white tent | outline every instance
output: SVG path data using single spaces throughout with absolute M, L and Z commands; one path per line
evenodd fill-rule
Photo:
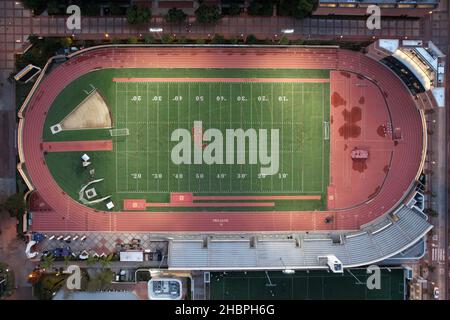
M 26 255 L 28 259 L 30 259 L 35 258 L 38 254 L 38 252 L 31 252 L 31 248 L 38 242 L 34 241 L 30 241 L 29 243 L 28 241 L 25 251 Z

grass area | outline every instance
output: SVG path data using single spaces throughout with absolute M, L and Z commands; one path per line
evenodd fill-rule
M 368 275 L 365 269 L 352 269 L 351 271 L 363 284 L 357 284 L 355 278 L 347 271 L 342 274 L 335 274 L 324 271 L 298 271 L 292 275 L 286 275 L 281 272 L 268 272 L 271 283 L 276 286 L 268 286 L 269 280 L 264 272 L 241 272 L 211 273 L 210 294 L 211 300 L 270 300 L 275 299 L 298 300 L 333 300 L 337 299 L 344 300 L 404 300 L 404 281 L 402 269 L 391 269 L 391 273 L 386 269 L 381 269 L 381 289 L 369 290 L 365 284 Z
M 225 194 L 272 195 L 282 194 L 321 195 L 323 200 L 297 201 L 276 201 L 276 210 L 309 210 L 324 209 L 329 176 L 329 140 L 324 139 L 324 124 L 329 121 L 329 83 L 296 83 L 292 82 L 276 83 L 220 83 L 170 82 L 170 77 L 249 77 L 328 78 L 328 71 L 319 70 L 227 69 L 136 69 L 98 70 L 75 81 L 58 96 L 48 114 L 44 130 L 44 140 L 51 141 L 110 139 L 108 129 L 69 131 L 53 135 L 48 128 L 62 119 L 85 97 L 83 90 L 89 90 L 91 85 L 97 88 L 106 99 L 111 111 L 115 128 L 128 128 L 130 135 L 113 138 L 114 152 L 90 152 L 96 179 L 105 178 L 94 186 L 99 196 L 111 195 L 117 210 L 121 209 L 123 199 L 145 199 L 149 202 L 169 202 L 169 192 L 190 192 L 207 195 Z M 202 121 L 204 133 L 209 128 L 218 129 L 223 135 L 224 147 L 213 153 L 223 151 L 223 161 L 226 162 L 226 130 L 240 128 L 244 130 L 255 129 L 256 135 L 260 134 L 260 129 L 268 130 L 267 137 L 257 136 L 259 143 L 264 137 L 268 142 L 268 154 L 270 154 L 272 129 L 279 131 L 279 167 L 273 175 L 261 175 L 261 168 L 270 166 L 261 162 L 261 156 L 256 152 L 257 164 L 249 164 L 251 150 L 262 149 L 257 141 L 250 149 L 249 139 L 245 139 L 245 163 L 237 164 L 237 149 L 232 164 L 192 164 L 180 164 L 173 164 L 171 154 L 178 141 L 171 141 L 171 135 L 178 128 L 184 129 L 191 134 L 195 121 Z M 92 180 L 88 171 L 80 167 L 81 152 L 46 153 L 46 162 L 55 179 L 68 194 L 78 200 L 78 192 L 82 185 Z M 112 83 L 112 77 L 164 77 L 168 77 L 168 82 L 152 83 Z M 193 150 L 195 143 L 190 136 L 189 141 Z M 95 208 L 104 209 L 104 204 L 98 204 Z M 225 208 L 231 211 L 243 208 Z M 274 210 L 269 207 L 261 210 Z

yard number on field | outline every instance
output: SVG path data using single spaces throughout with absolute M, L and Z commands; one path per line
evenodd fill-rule
M 131 173 L 131 177 L 134 179 L 140 179 L 142 178 L 142 174 L 140 173 Z
M 141 96 L 133 96 L 131 99 L 131 101 L 136 102 L 141 101 Z

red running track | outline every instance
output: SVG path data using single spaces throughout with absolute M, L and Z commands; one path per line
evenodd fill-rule
M 360 53 L 332 48 L 103 48 L 83 53 L 74 57 L 50 73 L 40 85 L 30 102 L 24 116 L 23 139 L 23 149 L 26 171 L 39 194 L 53 210 L 44 212 L 33 212 L 33 230 L 48 231 L 151 231 L 158 232 L 171 231 L 275 231 L 355 229 L 381 216 L 403 199 L 413 182 L 420 164 L 422 149 L 422 129 L 421 118 L 409 93 L 401 81 L 387 68 Z M 56 97 L 71 81 L 88 72 L 101 68 L 178 68 L 312 68 L 349 71 L 361 74 L 374 80 L 384 93 L 394 127 L 402 127 L 403 140 L 394 147 L 391 166 L 382 189 L 371 201 L 345 210 L 321 212 L 298 212 L 294 211 L 272 212 L 110 212 L 98 211 L 84 206 L 71 199 L 55 182 L 44 162 L 43 153 L 40 148 L 46 113 Z M 325 223 L 326 217 L 332 217 L 332 223 Z

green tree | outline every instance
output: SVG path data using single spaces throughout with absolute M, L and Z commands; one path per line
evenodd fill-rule
M 230 4 L 229 11 L 229 15 L 231 16 L 235 16 L 240 14 L 241 10 L 240 4 L 236 2 L 234 2 Z
M 4 203 L 2 203 L 0 207 L 1 209 L 9 212 L 11 216 L 20 217 L 26 209 L 26 204 L 22 194 L 16 194 L 12 195 L 6 199 Z
M 73 42 L 72 38 L 68 37 L 64 37 L 59 40 L 62 47 L 66 48 L 71 46 Z
M 431 208 L 426 208 L 424 211 L 424 213 L 430 216 L 431 217 L 437 217 L 439 215 L 437 211 Z
M 219 34 L 215 34 L 211 41 L 211 44 L 223 44 L 225 43 L 225 39 L 224 36 L 223 36 Z
M 302 19 L 308 16 L 316 9 L 318 4 L 318 0 L 282 0 L 278 7 L 278 14 L 284 16 L 291 16 L 297 19 Z
M 42 267 L 47 270 L 51 269 L 55 260 L 55 258 L 52 254 L 48 254 L 50 255 L 43 256 L 42 261 Z
M 48 15 L 59 15 L 63 12 L 62 11 L 60 8 L 57 0 L 49 0 L 47 4 L 47 11 Z
M 98 262 L 98 258 L 94 257 L 93 255 L 89 255 L 87 259 L 86 260 L 86 265 L 91 266 L 89 265 L 94 265 Z
M 113 254 L 112 253 L 106 256 L 107 257 L 102 257 L 99 261 L 102 267 L 105 268 L 109 265 L 110 265 L 111 262 L 113 258 Z
M 47 1 L 49 0 L 24 0 L 23 3 L 26 8 L 33 10 L 33 11 L 35 15 L 39 15 L 45 11 L 47 7 Z
M 149 35 L 144 38 L 144 42 L 147 44 L 151 44 L 155 43 L 155 38 L 151 35 Z
M 151 10 L 148 8 L 139 8 L 135 5 L 132 6 L 127 9 L 127 21 L 129 24 L 136 25 L 143 24 L 148 22 L 151 16 Z
M 165 44 L 169 44 L 173 42 L 173 39 L 171 35 L 169 34 L 163 34 L 161 38 L 161 43 Z
M 112 2 L 109 3 L 109 9 L 110 15 L 115 16 L 117 16 L 122 15 L 123 11 L 121 7 L 115 2 L 110 1 Z
M 196 44 L 201 44 L 199 45 L 204 44 L 206 43 L 205 39 L 203 39 L 199 38 L 201 39 L 196 39 Z
M 109 288 L 114 278 L 114 274 L 113 273 L 110 269 L 106 269 L 98 272 L 93 276 L 89 278 L 89 280 L 87 284 L 87 291 L 95 291 L 107 289 Z
M 140 40 L 136 37 L 130 37 L 128 40 L 128 44 L 137 44 L 139 41 Z
M 280 39 L 279 44 L 282 45 L 288 45 L 290 42 L 288 38 L 284 36 Z
M 69 266 L 68 265 L 71 259 L 71 256 L 64 256 L 64 262 L 65 266 Z
M 172 8 L 170 9 L 169 9 L 167 13 L 164 17 L 165 21 L 169 23 L 180 23 L 185 21 L 187 16 L 187 15 L 182 9 Z
M 218 21 L 221 17 L 220 10 L 218 6 L 216 5 L 208 6 L 210 5 L 201 4 L 197 9 L 195 12 L 197 22 L 202 23 L 213 23 Z
M 249 6 L 247 9 L 247 11 L 249 15 L 258 16 L 271 16 L 273 13 L 273 2 L 271 1 L 257 0 L 252 0 L 254 1 L 250 2 Z
M 246 41 L 247 44 L 254 44 L 258 43 L 258 39 L 252 34 L 251 34 L 247 36 Z

